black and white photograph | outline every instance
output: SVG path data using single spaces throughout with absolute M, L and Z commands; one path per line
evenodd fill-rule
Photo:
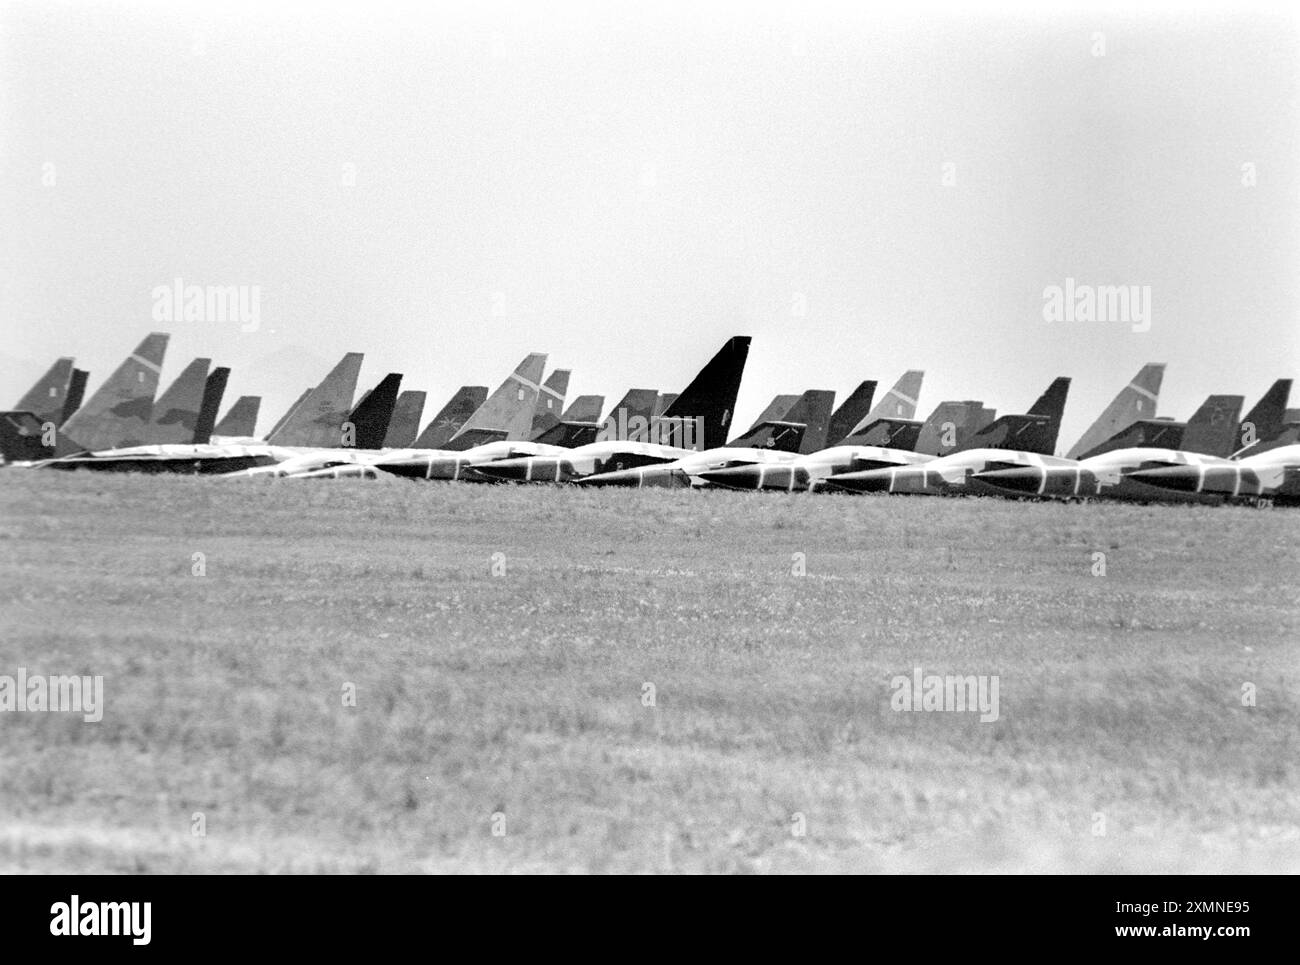
M 1236 881 L 1300 872 L 1300 186 L 1300 8 L 1280 3 L 740 3 L 4 0 L 0 18 L 0 869 L 55 894 L 23 928 L 138 947 L 180 920 L 104 881 L 205 878 L 275 875 L 988 875 L 1081 880 L 1104 900 L 1082 918 L 1114 946 L 1164 934 L 1249 949 L 1250 905 Z

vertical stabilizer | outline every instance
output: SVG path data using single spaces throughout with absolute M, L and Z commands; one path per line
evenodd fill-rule
M 395 408 L 403 375 L 399 373 L 390 373 L 358 403 L 348 415 L 345 426 L 350 424 L 353 429 L 352 445 L 359 449 L 376 450 L 381 448 Z
M 1127 386 L 1120 391 L 1104 411 L 1067 453 L 1068 458 L 1078 459 L 1140 419 L 1151 419 L 1155 417 L 1159 393 L 1165 368 L 1165 363 L 1151 363 L 1144 366 Z
M 143 444 L 152 413 L 153 403 L 169 338 L 166 333 L 152 333 L 143 340 L 134 351 L 66 422 L 61 431 L 75 439 L 85 448 L 93 451 Z
M 528 438 L 534 438 L 559 423 L 564 406 L 571 370 L 555 369 L 540 389 Z
M 547 357 L 544 353 L 532 353 L 523 360 L 498 388 L 468 420 L 446 445 L 449 450 L 461 451 L 486 442 L 504 439 L 519 440 L 528 437 L 541 388 L 540 384 Z
M 1244 404 L 1244 397 L 1239 395 L 1211 395 L 1186 423 L 1180 449 L 1189 452 L 1227 458 L 1238 448 L 1238 420 Z
M 188 444 L 193 440 L 211 361 L 207 358 L 195 358 L 181 373 L 168 388 L 163 391 L 153 406 L 151 419 L 143 441 L 150 444 Z
M 734 412 L 734 408 L 751 341 L 749 336 L 731 337 L 680 395 L 663 411 L 664 418 L 693 419 L 703 430 L 697 434 L 696 446 L 701 449 L 715 448 L 724 445 Z
M 74 367 L 72 374 L 61 418 L 58 423 L 62 425 L 81 407 L 84 397 L 85 389 L 90 372 Z
M 429 422 L 413 444 L 413 448 L 430 449 L 443 449 L 469 419 L 486 401 L 488 394 L 488 388 L 484 386 L 462 386 L 435 416 Z
M 873 399 L 878 383 L 873 380 L 862 381 L 858 386 L 832 415 L 827 433 L 827 446 L 839 445 L 861 421 L 871 409 Z
M 267 438 L 267 442 L 274 445 L 304 447 L 335 448 L 342 444 L 344 424 L 352 408 L 358 376 L 364 357 L 362 353 L 347 353 L 319 385 L 314 388 L 281 424 Z
M 74 359 L 70 357 L 60 357 L 51 367 L 22 397 L 14 407 L 15 411 L 27 411 L 32 413 L 40 423 L 51 422 L 57 427 L 62 421 L 74 370 Z
M 383 448 L 403 448 L 410 447 L 417 437 L 427 394 L 422 391 L 408 390 L 400 393 L 397 400 L 387 433 L 383 441 Z
M 249 438 L 253 437 L 260 408 L 261 396 L 241 396 L 213 430 L 214 436 L 237 438 L 242 437 Z
M 795 405 L 791 407 L 781 421 L 806 426 L 797 450 L 801 454 L 808 454 L 825 448 L 830 419 L 834 408 L 835 391 L 830 390 L 807 390 Z
M 208 376 L 205 382 L 194 431 L 191 438 L 192 443 L 202 445 L 210 442 L 213 431 L 230 372 L 230 367 L 217 367 Z

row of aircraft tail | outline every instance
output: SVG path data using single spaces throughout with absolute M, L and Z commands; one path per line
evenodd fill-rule
M 218 418 L 230 369 L 195 358 L 160 395 L 158 388 L 169 335 L 154 332 L 86 399 L 88 373 L 63 357 L 11 409 L 0 414 L 0 453 L 8 465 L 44 469 L 215 474 L 234 477 L 412 479 L 476 482 L 561 483 L 602 487 L 726 487 L 731 489 L 941 495 L 964 494 L 1046 499 L 1114 498 L 1149 502 L 1300 501 L 1300 410 L 1287 409 L 1292 380 L 1280 378 L 1244 416 L 1242 395 L 1212 395 L 1184 422 L 1155 415 L 1165 365 L 1145 364 L 1064 456 L 1054 455 L 1071 379 L 1059 376 L 1022 414 L 998 414 L 978 400 L 942 401 L 923 421 L 915 418 L 924 372 L 908 370 L 878 399 L 875 380 L 862 381 L 837 408 L 832 390 L 777 395 L 748 429 L 736 435 L 731 421 L 751 339 L 731 337 L 680 393 L 631 388 L 601 419 L 605 398 L 586 394 L 565 405 L 570 371 L 558 368 L 545 377 L 546 355 L 528 354 L 493 393 L 483 386 L 463 386 L 425 423 L 426 392 L 401 389 L 402 374 L 391 373 L 356 400 L 362 353 L 347 353 L 319 384 L 306 389 L 263 437 L 255 437 L 261 399 L 244 395 Z

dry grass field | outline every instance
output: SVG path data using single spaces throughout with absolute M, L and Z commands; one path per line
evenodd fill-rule
M 1300 512 L 1228 508 L 1021 504 L 1001 501 L 664 491 L 609 491 L 381 482 L 283 482 L 95 476 L 0 470 L 0 673 L 103 675 L 106 712 L 98 724 L 68 713 L 0 712 L 0 870 L 99 872 L 365 872 L 1300 871 Z M 970 712 L 895 713 L 889 681 L 918 665 L 927 673 L 999 676 L 1000 719 L 985 724 Z M 1255 706 L 1242 706 L 1245 683 L 1255 686 Z

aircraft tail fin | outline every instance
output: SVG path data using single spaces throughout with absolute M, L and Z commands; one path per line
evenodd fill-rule
M 295 408 L 282 424 L 267 437 L 267 442 L 274 445 L 328 448 L 340 447 L 343 439 L 343 426 L 352 407 L 359 373 L 364 357 L 363 353 L 347 353 L 328 374 Z
M 82 405 L 89 372 L 85 370 L 74 368 L 72 374 L 59 425 L 63 425 Z
M 1214 456 L 1227 457 L 1236 449 L 1238 422 L 1244 402 L 1244 397 L 1237 395 L 1212 395 L 1200 406 L 1186 424 L 1180 448 L 1189 452 Z
M 73 357 L 60 357 L 51 367 L 23 396 L 13 410 L 30 412 L 42 423 L 49 422 L 59 425 L 62 421 L 75 367 Z
M 462 386 L 433 418 L 429 422 L 413 444 L 413 448 L 430 449 L 443 449 L 476 411 L 486 402 L 488 395 L 488 388 L 484 386 Z
M 196 358 L 184 368 L 180 374 L 158 397 L 153 406 L 151 419 L 145 430 L 144 442 L 151 444 L 185 444 L 193 440 L 211 362 L 209 358 Z
M 610 440 L 646 441 L 651 437 L 650 427 L 657 421 L 657 409 L 663 396 L 653 389 L 630 389 L 625 395 L 607 414 L 599 432 L 599 439 Z
M 600 395 L 581 395 L 574 399 L 561 416 L 561 421 L 570 422 L 595 423 L 599 422 L 604 403 L 604 397 Z
M 652 416 L 662 416 L 668 408 L 678 397 L 679 393 L 660 393 L 654 406 Z
M 222 366 L 214 369 L 206 378 L 193 434 L 190 441 L 195 445 L 209 444 L 231 368 Z
M 284 413 L 267 434 L 267 438 L 273 435 L 294 415 L 311 394 L 314 390 L 315 386 L 310 386 L 300 394 L 300 395 Z
M 261 400 L 260 396 L 241 396 L 213 429 L 213 435 L 231 437 L 253 437 L 259 412 Z
M 806 427 L 797 450 L 800 454 L 808 454 L 826 448 L 829 423 L 834 407 L 835 392 L 830 390 L 806 390 L 797 403 L 787 411 L 781 422 L 802 424 Z
M 528 437 L 532 439 L 561 421 L 561 415 L 564 408 L 571 371 L 566 369 L 555 369 L 543 384 L 539 392 Z
M 355 448 L 367 450 L 381 449 L 396 404 L 403 376 L 399 373 L 389 373 L 375 388 L 366 393 L 348 415 L 344 425 L 351 425 L 354 431 L 352 444 Z
M 92 451 L 143 444 L 152 413 L 153 403 L 169 338 L 166 333 L 150 333 L 133 352 L 65 423 L 64 430 L 84 447 Z
M 1046 415 L 1058 421 L 1062 418 L 1071 380 L 1067 377 L 1057 377 L 1028 410 L 1028 414 L 1035 415 Z
M 1282 431 L 1283 427 L 1289 420 L 1287 406 L 1292 385 L 1292 379 L 1278 379 L 1247 414 L 1241 423 L 1240 446 L 1247 446 L 1255 442 L 1268 442 L 1277 437 Z
M 877 382 L 872 379 L 860 383 L 857 387 L 831 416 L 825 443 L 829 446 L 840 445 L 871 408 Z
M 996 416 L 996 410 L 984 406 L 982 401 L 971 400 L 959 401 L 948 400 L 940 403 L 923 424 L 918 434 L 914 451 L 921 453 L 942 456 L 959 449 L 974 435 L 992 423 Z
M 415 440 L 419 431 L 421 417 L 426 399 L 426 393 L 422 391 L 408 390 L 400 393 L 397 399 L 387 432 L 383 440 L 383 448 L 405 448 L 411 446 Z
M 502 439 L 518 440 L 528 438 L 541 388 L 541 382 L 547 357 L 544 353 L 533 353 L 528 355 L 446 444 L 445 448 L 455 451 L 461 451 L 486 442 Z
M 856 436 L 867 427 L 878 420 L 888 418 L 910 420 L 915 417 L 917 400 L 923 383 L 924 372 L 920 370 L 908 370 L 875 404 L 871 410 L 854 426 L 848 435 Z
M 1010 449 L 1049 455 L 1054 454 L 1060 426 L 1060 420 L 1068 393 L 1070 378 L 1058 377 L 1033 405 L 1029 413 L 1007 415 L 994 419 L 991 423 L 970 435 L 966 442 L 949 451 L 956 452 L 979 448 Z
M 665 418 L 693 419 L 703 429 L 697 444 L 702 450 L 724 445 L 734 412 L 735 403 L 752 339 L 747 336 L 732 336 L 683 391 L 662 413 Z
M 966 443 L 948 452 L 956 452 L 982 448 L 1017 450 L 1051 456 L 1054 452 L 1056 437 L 1059 431 L 1059 423 L 1044 415 L 1034 415 L 1026 413 L 1006 415 L 999 417 L 969 438 Z
M 1097 419 L 1067 453 L 1068 458 L 1077 459 L 1084 458 L 1086 453 L 1093 452 L 1109 439 L 1139 420 L 1154 418 L 1165 367 L 1165 363 L 1150 363 L 1143 366 L 1131 382 L 1119 392 Z

